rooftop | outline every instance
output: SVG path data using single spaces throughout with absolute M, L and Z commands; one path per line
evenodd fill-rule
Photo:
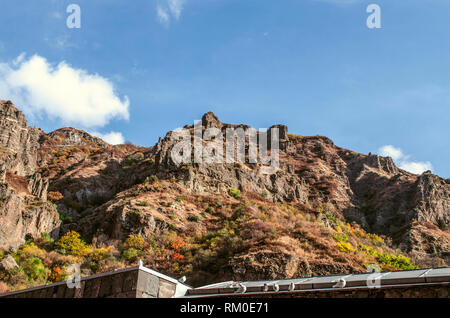
M 253 281 L 242 282 L 230 281 L 194 288 L 184 283 L 183 279 L 179 280 L 140 265 L 134 267 L 81 278 L 79 288 L 70 288 L 67 282 L 62 282 L 4 294 L 0 297 L 15 298 L 104 298 L 188 298 L 233 296 L 258 297 L 266 295 L 270 297 L 310 296 L 320 292 L 331 295 L 347 291 L 357 292 L 361 291 L 395 289 L 439 288 L 444 287 L 446 291 L 450 286 L 450 268 L 441 268 L 391 272 L 379 272 L 359 274 L 338 275 L 302 278 L 281 280 Z M 449 297 L 449 292 L 447 292 L 445 297 Z

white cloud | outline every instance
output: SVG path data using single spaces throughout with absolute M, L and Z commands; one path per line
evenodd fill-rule
M 26 53 L 22 52 L 17 58 L 13 60 L 12 64 L 15 66 L 17 66 L 25 59 Z
M 170 10 L 172 14 L 175 18 L 177 20 L 180 18 L 183 8 L 185 1 L 186 0 L 168 0 L 168 5 Z
M 175 20 L 179 20 L 180 17 L 184 7 L 186 0 L 164 0 L 159 3 L 158 2 L 156 9 L 159 22 L 165 25 L 169 24 L 172 16 Z
M 60 120 L 65 124 L 75 124 L 86 128 L 93 127 L 103 127 L 111 120 L 115 118 L 129 120 L 129 101 L 126 96 L 122 99 L 116 94 L 113 84 L 107 79 L 97 74 L 90 74 L 85 70 L 73 68 L 64 61 L 55 66 L 51 65 L 45 58 L 35 55 L 28 59 L 21 55 L 12 63 L 0 63 L 0 98 L 11 100 L 30 116 L 45 114 L 51 118 Z
M 402 158 L 404 156 L 401 150 L 402 149 L 396 148 L 391 145 L 388 145 L 381 147 L 379 150 L 380 155 L 384 156 L 388 156 L 392 158 L 393 160 L 397 160 Z
M 402 150 L 391 145 L 386 145 L 382 147 L 378 151 L 381 156 L 387 156 L 391 157 L 400 168 L 415 174 L 420 174 L 428 170 L 432 171 L 434 169 L 430 161 L 425 162 L 420 162 L 410 161 L 410 156 L 404 154 Z
M 91 132 L 90 134 L 94 136 L 98 137 L 110 144 L 115 145 L 119 144 L 123 144 L 125 143 L 125 139 L 121 132 L 110 132 L 105 134 L 98 132 Z
M 412 162 L 404 161 L 400 166 L 400 168 L 405 170 L 416 174 L 420 174 L 428 170 L 432 171 L 433 169 L 432 164 L 429 162 Z
M 72 48 L 79 48 L 79 44 L 74 41 L 70 37 L 68 34 L 63 34 L 61 35 L 50 38 L 51 37 L 45 37 L 43 41 L 47 42 L 50 47 L 62 50 Z
M 170 17 L 167 11 L 159 5 L 157 7 L 157 15 L 160 23 L 162 23 L 166 25 L 170 22 Z

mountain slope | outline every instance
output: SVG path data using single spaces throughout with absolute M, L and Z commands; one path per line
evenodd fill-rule
M 60 245 L 39 239 L 40 232 L 52 233 L 55 240 L 67 233 L 79 233 L 91 246 L 71 260 L 81 264 L 85 274 L 126 266 L 140 258 L 149 266 L 172 275 L 188 275 L 191 284 L 202 284 L 229 279 L 270 279 L 364 271 L 368 264 L 375 263 L 389 270 L 450 265 L 450 181 L 426 172 L 421 175 L 415 175 L 397 168 L 391 158 L 361 154 L 336 146 L 329 138 L 321 136 L 306 137 L 290 135 L 286 126 L 276 125 L 280 130 L 280 169 L 273 175 L 262 174 L 262 164 L 175 163 L 170 153 L 175 144 L 171 131 L 153 147 L 146 148 L 129 145 L 113 146 L 80 130 L 64 128 L 48 134 L 22 124 L 21 129 L 31 135 L 36 132 L 38 146 L 29 146 L 24 140 L 37 140 L 30 138 L 17 138 L 19 146 L 2 141 L 5 151 L 13 153 L 3 159 L 4 171 L 10 175 L 16 172 L 21 181 L 5 178 L 3 185 L 9 189 L 28 188 L 33 191 L 22 194 L 39 203 L 41 217 L 53 216 L 59 211 L 60 219 L 43 222 L 47 226 L 39 227 L 35 221 L 27 222 L 26 230 L 0 232 L 0 247 L 16 249 L 27 233 L 35 237 L 34 248 L 41 250 L 38 257 L 51 268 L 57 264 L 48 256 L 52 253 L 69 254 L 58 249 Z M 249 127 L 222 123 L 213 113 L 206 113 L 202 120 L 202 130 L 213 127 L 225 133 L 227 128 Z M 2 102 L 1 128 L 18 116 L 11 103 Z M 0 219 L 3 224 L 11 224 L 13 218 L 4 216 L 21 213 L 2 201 Z M 22 246 L 18 251 L 10 251 L 21 265 Z M 5 274 L 4 279 L 13 289 L 12 276 Z M 58 258 L 60 268 L 69 263 Z M 194 127 L 187 125 L 186 129 L 193 133 Z M 14 244 L 4 238 L 15 237 Z M 105 252 L 98 257 L 98 250 Z

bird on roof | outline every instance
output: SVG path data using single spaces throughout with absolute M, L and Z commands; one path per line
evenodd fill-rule
M 290 283 L 289 288 L 290 293 L 291 292 L 295 290 L 295 285 L 292 281 L 292 283 Z
M 269 285 L 266 283 L 264 283 L 263 290 L 264 292 L 268 292 L 269 288 Z
M 275 292 L 278 292 L 279 290 L 280 289 L 278 284 L 274 284 L 273 287 Z
M 143 267 L 143 261 L 141 260 L 139 260 L 138 265 L 139 267 Z
M 181 283 L 187 282 L 186 281 L 186 276 L 183 276 L 177 280 Z
M 346 280 L 344 278 L 340 278 L 334 286 L 333 284 L 333 288 L 344 288 L 346 285 Z
M 238 284 L 239 288 L 236 291 L 236 293 L 240 293 L 244 294 L 245 293 L 247 289 L 246 286 L 241 283 Z

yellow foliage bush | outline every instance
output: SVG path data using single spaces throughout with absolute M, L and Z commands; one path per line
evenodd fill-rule
M 79 256 L 86 252 L 86 250 L 90 248 L 80 237 L 80 234 L 75 231 L 70 231 L 58 240 L 55 244 L 61 253 L 66 255 L 66 254 L 70 255 Z
M 38 258 L 42 260 L 46 257 L 46 252 L 38 247 L 34 243 L 30 243 L 30 244 L 23 245 L 17 252 L 17 256 L 21 259 L 27 259 L 33 257 L 34 257 Z
M 337 245 L 338 249 L 342 252 L 348 253 L 350 252 L 354 252 L 357 250 L 353 248 L 350 243 L 346 242 L 338 242 Z
M 86 256 L 88 258 L 92 261 L 98 262 L 103 260 L 107 258 L 109 255 L 112 248 L 113 247 L 109 247 L 107 248 L 99 248 L 92 251 L 89 251 Z
M 374 255 L 379 252 L 372 247 L 367 245 L 360 243 L 358 249 L 359 250 L 364 253 L 365 256 L 367 257 L 374 256 Z
M 139 235 L 131 235 L 126 239 L 125 244 L 125 246 L 128 248 L 134 248 L 134 249 L 142 251 L 143 250 L 147 247 L 147 244 L 144 239 Z
M 375 234 L 368 234 L 369 237 L 374 245 L 379 246 L 384 245 L 385 243 L 384 239 L 379 236 Z
M 392 254 L 385 252 L 380 251 L 370 246 L 365 245 L 360 242 L 358 249 L 364 253 L 368 257 L 373 257 L 382 265 L 382 269 L 389 270 L 410 270 L 418 268 L 409 258 L 401 254 L 397 255 Z

